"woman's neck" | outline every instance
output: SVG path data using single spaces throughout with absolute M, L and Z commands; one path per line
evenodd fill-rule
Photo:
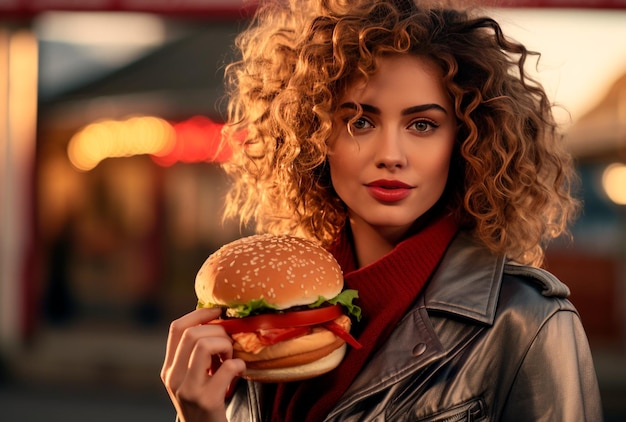
M 376 227 L 372 226 L 357 218 L 356 219 L 351 217 L 349 221 L 357 267 L 360 268 L 368 265 L 378 260 L 391 251 L 396 245 L 405 235 L 407 230 L 405 228 L 399 229 L 390 229 L 386 228 L 382 230 Z
M 434 217 L 442 212 L 442 208 L 436 205 L 420 217 L 409 226 L 387 227 L 381 227 L 373 226 L 364 221 L 357 216 L 351 215 L 349 217 L 350 230 L 352 239 L 357 268 L 362 268 L 378 260 L 391 251 L 400 242 L 421 230 L 431 222 Z

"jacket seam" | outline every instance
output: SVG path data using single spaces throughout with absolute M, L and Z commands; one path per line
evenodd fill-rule
M 526 348 L 520 359 L 516 369 L 515 369 L 513 378 L 508 390 L 507 394 L 502 407 L 494 406 L 494 408 L 500 408 L 503 414 L 505 409 L 506 409 L 511 397 L 512 391 L 517 381 L 520 372 L 526 360 L 531 349 L 536 342 L 539 335 L 544 329 L 548 322 L 554 318 L 559 312 L 572 312 L 577 315 L 576 310 L 564 308 L 559 303 L 559 306 L 551 311 L 543 320 L 534 334 L 531 340 L 527 344 Z M 500 419 L 502 415 L 497 415 L 496 421 Z

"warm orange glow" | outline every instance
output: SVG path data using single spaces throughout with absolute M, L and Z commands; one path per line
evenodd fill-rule
M 6 128 L 8 123 L 8 68 L 9 56 L 8 46 L 9 32 L 0 28 L 0 128 Z M 5 138 L 8 134 L 5 132 L 0 133 L 0 159 L 3 159 L 5 141 L 7 142 Z M 0 172 L 2 167 L 0 163 Z
M 222 162 L 230 156 L 230 150 L 221 145 L 221 135 L 222 125 L 202 116 L 197 116 L 173 125 L 166 121 L 156 117 L 144 116 L 130 118 L 124 121 L 106 120 L 90 124 L 74 135 L 69 142 L 67 150 L 70 161 L 79 170 L 86 171 L 94 169 L 103 159 L 117 157 L 127 157 L 146 154 L 151 156 L 154 162 L 162 166 L 170 166 L 177 162 Z
M 37 110 L 37 83 L 38 73 L 37 58 L 38 52 L 37 41 L 31 32 L 25 30 L 14 33 L 11 37 L 9 47 L 9 82 L 8 99 L 11 136 L 16 142 L 16 146 L 28 147 L 31 151 L 25 152 L 25 156 L 29 156 L 34 150 L 34 145 Z
M 20 337 L 24 322 L 25 311 L 23 298 L 24 264 L 31 236 L 30 207 L 31 171 L 35 159 L 37 107 L 38 47 L 35 36 L 28 29 L 6 30 L 0 28 L 0 85 L 0 104 L 0 185 L 0 257 L 0 343 L 5 344 L 16 344 Z
M 166 153 L 174 147 L 175 141 L 175 131 L 167 121 L 154 117 L 144 116 L 142 117 L 133 117 L 123 121 L 107 120 L 90 124 L 73 136 L 68 145 L 68 155 L 72 164 L 78 169 L 85 171 L 93 169 L 104 159 L 115 157 L 127 157 L 145 154 L 161 154 Z
M 615 163 L 608 166 L 603 172 L 602 181 L 603 188 L 609 198 L 615 203 L 621 205 L 626 205 L 626 164 L 619 163 Z

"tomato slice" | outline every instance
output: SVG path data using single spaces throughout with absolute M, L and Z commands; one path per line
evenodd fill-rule
M 308 334 L 311 329 L 306 326 L 302 326 L 298 327 L 294 327 L 282 329 L 278 329 L 260 330 L 257 333 L 259 339 L 261 343 L 266 346 L 272 345 L 277 343 Z
M 340 304 L 325 307 L 307 310 L 281 313 L 256 315 L 248 317 L 222 320 L 214 320 L 210 322 L 222 325 L 228 334 L 233 334 L 245 332 L 253 332 L 264 329 L 275 329 L 297 327 L 322 324 L 326 322 L 331 321 L 343 314 Z
M 351 346 L 356 349 L 361 349 L 362 345 L 340 325 L 332 321 L 323 324 L 324 328 L 325 328 L 332 332 Z

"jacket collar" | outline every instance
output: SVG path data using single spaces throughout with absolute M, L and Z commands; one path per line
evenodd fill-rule
M 426 366 L 441 359 L 458 344 L 466 341 L 477 333 L 482 326 L 493 324 L 501 282 L 505 259 L 489 253 L 486 248 L 475 242 L 468 233 L 459 232 L 450 245 L 432 278 L 425 287 L 417 302 L 397 326 L 384 346 L 373 357 L 364 370 L 354 381 L 327 419 L 330 420 L 344 409 L 402 379 L 416 373 Z M 428 314 L 431 311 L 450 314 L 479 323 L 455 333 L 454 338 L 446 338 L 444 346 L 433 327 Z
M 424 291 L 424 297 L 425 307 L 430 310 L 448 313 L 489 325 L 493 324 L 505 263 L 505 258 L 491 253 L 473 239 L 469 233 L 460 231 L 449 247 L 440 264 Z
M 480 334 L 485 327 L 493 325 L 496 315 L 496 309 L 504 274 L 523 277 L 536 285 L 544 296 L 566 297 L 569 292 L 566 286 L 553 276 L 542 269 L 515 264 L 502 256 L 495 255 L 471 237 L 469 233 L 460 231 L 450 244 L 439 266 L 413 306 L 397 326 L 383 346 L 373 357 L 326 419 L 330 420 L 348 407 L 356 405 L 359 401 L 374 395 L 402 379 L 419 374 L 429 365 L 435 365 L 450 352 Z M 431 318 L 434 313 L 452 315 L 451 321 L 466 321 L 461 330 L 452 328 L 436 331 L 432 324 Z M 424 380 L 426 374 L 418 376 L 413 385 L 417 389 Z

